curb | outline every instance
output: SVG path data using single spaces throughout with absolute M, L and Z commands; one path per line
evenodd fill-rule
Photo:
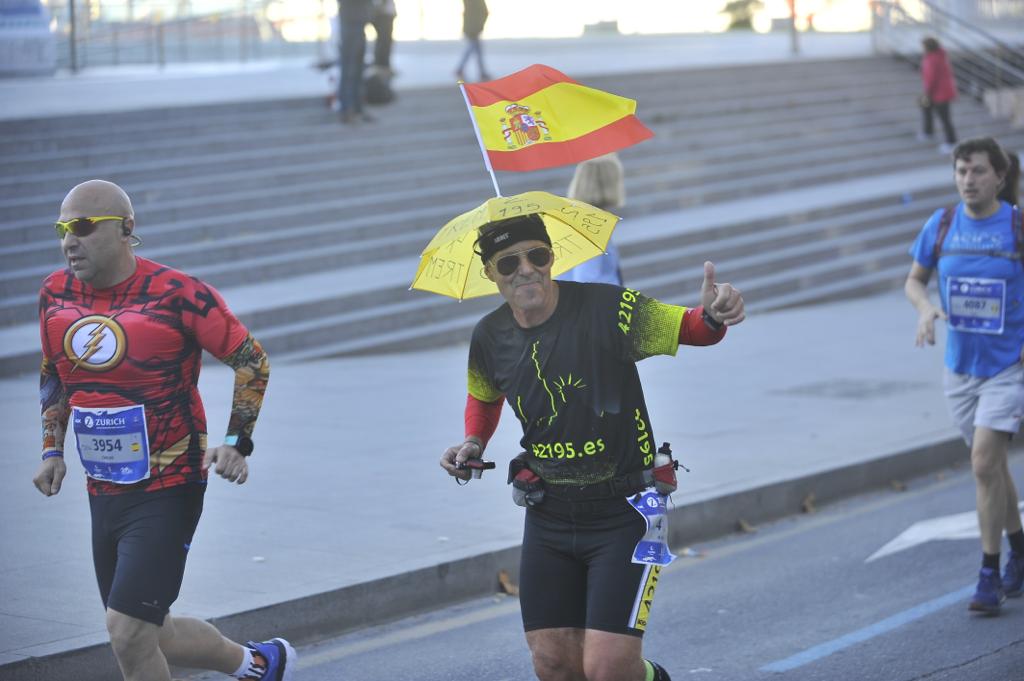
M 498 590 L 497 572 L 504 570 L 518 583 L 519 545 L 503 549 L 247 611 L 209 619 L 225 636 L 237 641 L 282 636 L 300 645 L 351 631 L 385 623 L 463 601 L 490 595 Z M 734 533 L 740 518 L 754 525 L 801 513 L 802 502 L 812 493 L 816 503 L 824 504 L 889 485 L 894 480 L 905 480 L 969 463 L 969 451 L 958 437 L 803 476 L 670 508 L 669 542 L 674 548 Z M 0 677 L 8 681 L 107 681 L 121 677 L 109 644 L 98 644 L 46 656 L 35 657 L 0 666 Z
M 803 513 L 802 504 L 812 493 L 815 504 L 827 504 L 862 493 L 888 487 L 892 481 L 905 481 L 941 470 L 969 464 L 971 454 L 961 438 L 956 437 L 859 462 L 708 499 L 672 509 L 670 516 L 669 544 L 674 547 L 721 537 L 736 531 L 739 518 L 755 525 Z

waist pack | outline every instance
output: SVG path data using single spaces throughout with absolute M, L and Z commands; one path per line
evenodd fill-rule
M 509 464 L 508 483 L 512 485 L 512 494 L 514 503 L 523 507 L 537 506 L 544 501 L 545 491 L 543 480 L 527 466 L 527 452 L 522 452 L 511 460 Z
M 645 477 L 649 482 L 648 486 L 654 486 L 658 493 L 664 495 L 669 495 L 673 493 L 677 490 L 678 486 L 676 474 L 677 463 L 673 460 L 668 463 L 657 466 L 645 472 Z
M 676 491 L 678 485 L 676 474 L 679 464 L 673 457 L 668 443 L 664 443 L 655 458 L 655 467 L 596 483 L 582 486 L 552 485 L 551 496 L 569 501 L 590 501 L 598 499 L 629 497 L 653 486 L 661 495 L 669 495 Z M 513 500 L 518 506 L 531 507 L 540 505 L 545 500 L 546 488 L 544 481 L 527 466 L 527 452 L 522 452 L 510 461 L 507 484 L 511 484 L 513 489 Z

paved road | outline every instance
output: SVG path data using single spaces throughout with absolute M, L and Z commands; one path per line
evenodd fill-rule
M 1001 617 L 982 618 L 968 614 L 965 606 L 979 562 L 977 539 L 939 540 L 913 546 L 867 564 L 866 559 L 917 521 L 973 510 L 973 481 L 965 468 L 915 481 L 906 491 L 864 495 L 824 509 L 761 527 L 755 534 L 731 536 L 693 549 L 702 555 L 680 559 L 664 573 L 645 646 L 648 655 L 666 665 L 677 679 L 695 678 L 710 681 L 748 681 L 752 679 L 894 681 L 1018 681 L 1024 678 L 1024 599 L 1009 600 Z M 308 681 L 419 679 L 523 681 L 534 679 L 520 627 L 517 599 L 497 596 L 302 647 L 298 678 Z M 1011 459 L 1016 480 L 1024 479 L 1024 455 Z

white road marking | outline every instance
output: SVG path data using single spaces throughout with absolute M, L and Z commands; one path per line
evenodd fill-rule
M 980 537 L 976 511 L 970 511 L 917 522 L 866 559 L 865 564 L 878 559 L 915 546 L 935 540 L 947 540 L 972 539 Z M 1024 508 L 1024 502 L 1020 502 L 1019 508 Z

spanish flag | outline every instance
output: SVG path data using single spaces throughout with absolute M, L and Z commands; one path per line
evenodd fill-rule
M 654 135 L 635 117 L 636 101 L 584 86 L 551 67 L 537 64 L 505 77 L 487 82 L 462 85 L 478 130 L 479 138 L 493 169 L 507 171 L 527 171 L 578 163 L 640 142 Z

